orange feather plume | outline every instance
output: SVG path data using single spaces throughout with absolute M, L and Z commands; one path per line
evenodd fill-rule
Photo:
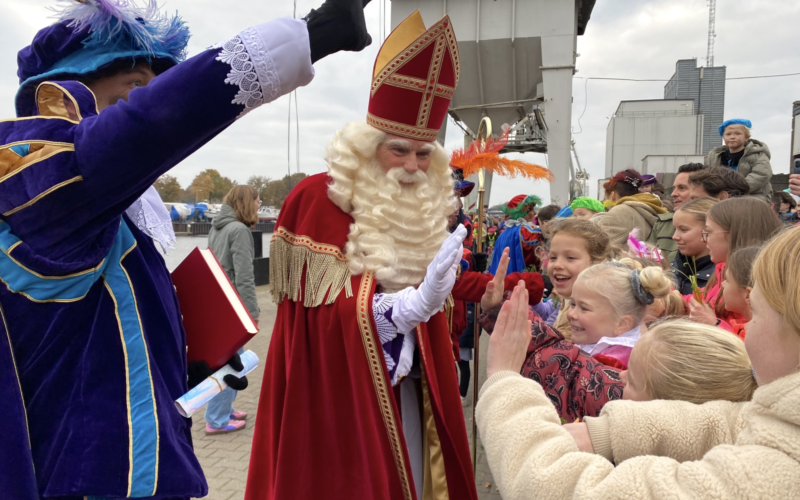
M 506 132 L 501 137 L 488 139 L 482 148 L 479 141 L 474 141 L 466 148 L 457 150 L 452 153 L 450 162 L 451 166 L 462 169 L 464 178 L 479 172 L 481 168 L 502 176 L 515 177 L 519 174 L 523 177 L 535 180 L 547 179 L 551 183 L 555 178 L 553 172 L 542 166 L 518 160 L 513 160 L 500 156 L 499 153 L 508 142 L 508 133 Z

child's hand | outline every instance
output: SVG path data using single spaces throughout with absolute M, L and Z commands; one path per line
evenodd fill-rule
M 529 319 L 528 294 L 524 281 L 520 281 L 514 290 L 511 299 L 504 304 L 496 322 L 494 330 L 490 340 L 487 358 L 487 376 L 491 377 L 496 372 L 508 370 L 519 373 L 527 355 L 527 348 L 531 339 L 531 323 Z
M 718 319 L 713 309 L 708 304 L 699 302 L 696 299 L 692 298 L 689 303 L 689 316 L 691 320 L 696 322 L 714 326 L 718 325 Z
M 506 247 L 502 255 L 494 278 L 487 284 L 485 292 L 481 300 L 481 309 L 484 311 L 489 311 L 502 303 L 505 289 L 505 281 L 509 260 L 509 249 Z

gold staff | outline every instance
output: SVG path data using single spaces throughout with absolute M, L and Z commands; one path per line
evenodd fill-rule
M 476 413 L 476 405 L 478 400 L 479 386 L 478 380 L 479 376 L 480 344 L 480 338 L 481 328 L 478 321 L 480 314 L 480 303 L 475 303 L 474 326 L 474 349 L 472 423 L 472 445 L 473 473 L 476 474 L 477 458 L 477 436 Z M 482 254 L 483 248 L 483 223 L 485 215 L 484 210 L 484 195 L 485 191 L 484 182 L 484 170 L 482 167 L 478 172 L 478 201 L 477 242 L 477 252 Z M 485 150 L 486 140 L 491 136 L 492 130 L 491 125 L 491 121 L 488 117 L 484 117 L 481 121 L 479 126 L 477 139 L 481 147 L 481 151 Z

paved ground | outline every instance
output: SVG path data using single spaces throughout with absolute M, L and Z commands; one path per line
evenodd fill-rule
M 246 347 L 258 354 L 262 362 L 258 368 L 248 376 L 249 386 L 247 390 L 240 393 L 234 405 L 236 409 L 248 413 L 247 429 L 225 435 L 206 436 L 204 432 L 205 422 L 201 411 L 194 418 L 193 434 L 195 451 L 205 472 L 209 487 L 209 494 L 206 498 L 210 500 L 243 500 L 258 398 L 260 393 L 264 362 L 266 358 L 276 311 L 267 287 L 258 287 L 258 298 L 261 311 L 260 325 L 261 331 Z M 479 441 L 478 448 L 478 467 L 476 480 L 480 500 L 497 500 L 501 498 L 495 486 Z M 472 395 L 472 387 L 470 387 L 468 399 L 470 404 L 464 411 L 468 433 L 471 439 L 472 413 L 471 409 Z M 482 338 L 481 365 L 485 367 L 486 351 L 488 338 L 485 334 Z M 486 376 L 484 368 L 480 375 L 480 382 L 485 381 Z

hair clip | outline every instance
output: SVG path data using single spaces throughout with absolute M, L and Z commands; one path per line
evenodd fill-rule
M 627 176 L 625 176 L 625 182 L 626 182 L 632 185 L 633 187 L 638 188 L 639 186 L 639 179 L 634 178 Z

